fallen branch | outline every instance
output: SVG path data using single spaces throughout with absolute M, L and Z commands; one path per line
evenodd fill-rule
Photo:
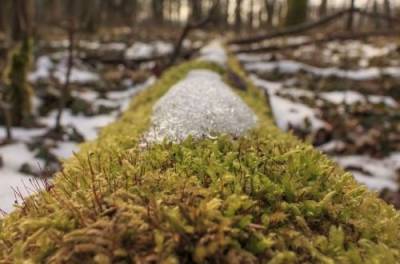
M 317 21 L 309 22 L 294 26 L 281 30 L 269 33 L 251 37 L 235 39 L 227 43 L 233 45 L 238 45 L 249 44 L 279 37 L 288 36 L 294 35 L 306 32 L 311 30 L 325 25 L 339 18 L 352 12 L 357 13 L 361 15 L 391 21 L 398 21 L 400 24 L 400 19 L 387 16 L 387 15 L 377 13 L 377 14 L 356 8 L 355 9 L 349 8 L 324 17 Z
M 371 32 L 349 33 L 342 33 L 332 34 L 324 37 L 290 45 L 280 46 L 282 45 L 277 45 L 264 47 L 252 48 L 241 48 L 233 52 L 237 54 L 242 53 L 263 53 L 280 51 L 285 50 L 296 49 L 305 46 L 322 44 L 327 42 L 336 41 L 343 41 L 350 40 L 363 39 L 371 37 L 385 37 L 396 36 L 400 35 L 400 31 L 373 31 Z
M 194 22 L 189 20 L 188 21 L 185 26 L 181 33 L 181 34 L 174 48 L 174 50 L 170 57 L 167 67 L 169 67 L 173 65 L 176 61 L 180 55 L 184 41 L 192 30 L 199 29 L 203 27 L 210 22 L 217 7 L 217 2 L 214 2 L 214 4 L 211 8 L 208 14 L 205 18 L 198 22 Z
M 227 43 L 231 45 L 234 44 L 239 45 L 244 44 L 248 44 L 274 38 L 285 36 L 293 35 L 305 32 L 310 30 L 327 24 L 334 20 L 343 16 L 351 12 L 351 9 L 346 9 L 322 18 L 320 20 L 312 22 L 308 22 L 298 25 L 289 27 L 285 29 L 273 32 L 252 37 L 236 39 Z
M 115 56 L 104 56 L 101 54 L 87 54 L 80 57 L 81 60 L 87 63 L 93 63 L 91 64 L 99 63 L 113 65 L 123 65 L 128 68 L 136 69 L 140 64 L 150 62 L 164 62 L 170 59 L 171 54 L 156 55 L 151 57 L 147 57 L 130 59 L 124 57 L 123 52 L 119 55 Z M 198 48 L 192 48 L 194 49 L 185 50 L 180 52 L 180 56 L 186 57 L 190 57 L 200 49 Z

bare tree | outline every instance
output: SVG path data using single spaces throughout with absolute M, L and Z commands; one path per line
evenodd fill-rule
M 164 0 L 153 0 L 151 1 L 152 9 L 152 13 L 154 21 L 155 21 L 160 24 L 163 22 L 164 18 Z
M 12 141 L 12 126 L 11 107 L 9 103 L 5 100 L 4 96 L 6 88 L 4 83 L 0 80 L 0 108 L 2 112 L 4 120 L 3 120 L 5 125 L 6 133 L 6 141 L 8 142 Z
M 286 17 L 285 22 L 286 26 L 291 26 L 303 23 L 305 22 L 307 18 L 308 6 L 308 0 L 287 0 L 287 4 L 288 4 Z
M 240 30 L 242 25 L 242 12 L 241 14 L 242 5 L 243 1 L 241 0 L 236 0 L 235 13 L 235 26 L 236 30 Z
M 229 26 L 229 16 L 230 12 L 229 10 L 231 2 L 230 0 L 225 0 L 225 7 L 224 16 L 225 20 L 224 21 L 226 26 Z
M 385 14 L 390 18 L 392 17 L 391 2 L 390 0 L 384 0 L 384 6 Z M 391 27 L 393 25 L 393 21 L 390 19 L 389 21 L 388 19 L 388 23 L 387 21 L 389 27 Z
M 381 22 L 379 18 L 377 17 L 379 13 L 379 11 L 378 2 L 375 0 L 374 1 L 373 5 L 373 9 L 372 13 L 376 16 L 374 19 L 375 28 L 377 29 L 381 27 Z
M 217 6 L 218 6 L 216 2 L 214 2 L 214 4 L 210 9 L 208 14 L 207 17 L 206 17 L 199 21 L 193 21 L 189 19 L 188 20 L 179 37 L 178 40 L 175 45 L 174 50 L 169 59 L 167 66 L 168 67 L 173 65 L 179 57 L 181 53 L 184 40 L 186 39 L 192 30 L 198 29 L 203 27 L 210 22 L 214 16 L 214 12 L 215 12 Z
M 67 24 L 67 31 L 69 43 L 68 45 L 67 66 L 65 78 L 65 81 L 62 87 L 58 105 L 58 109 L 56 117 L 55 128 L 56 133 L 62 133 L 62 127 L 61 122 L 63 111 L 65 107 L 69 89 L 70 83 L 70 78 L 72 70 L 74 58 L 75 42 L 75 37 L 77 28 L 75 18 L 75 12 L 76 4 L 75 0 L 70 0 L 69 12 L 69 16 Z
M 190 15 L 194 20 L 198 21 L 202 19 L 203 15 L 203 8 L 202 1 L 194 0 L 189 0 L 191 15 Z
M 353 30 L 354 16 L 355 4 L 355 0 L 349 0 L 351 1 L 350 4 L 350 11 L 348 16 L 347 25 L 347 30 L 351 31 Z
M 323 17 L 326 16 L 328 8 L 328 0 L 321 0 L 321 1 L 318 12 L 319 17 Z
M 274 26 L 273 25 L 274 15 L 276 7 L 276 0 L 265 0 L 265 5 L 267 16 L 267 25 L 270 27 Z
M 250 2 L 248 14 L 248 24 L 249 28 L 253 28 L 254 24 L 254 4 L 255 4 L 254 0 L 250 0 Z

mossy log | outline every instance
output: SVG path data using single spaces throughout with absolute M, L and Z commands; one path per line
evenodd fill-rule
M 282 132 L 274 125 L 264 94 L 253 86 L 234 58 L 230 58 L 228 65 L 225 69 L 207 62 L 193 61 L 173 68 L 164 74 L 158 82 L 134 98 L 130 107 L 118 121 L 104 129 L 96 141 L 84 144 L 78 154 L 64 164 L 64 170 L 58 174 L 48 189 L 26 199 L 25 204 L 0 221 L 0 263 L 397 263 L 400 258 L 400 215 L 395 209 L 362 186 L 319 151 L 288 134 Z M 193 69 L 208 69 L 217 72 L 254 111 L 258 118 L 258 126 L 245 136 L 237 138 L 225 135 L 204 139 L 189 138 L 179 144 L 165 142 L 144 148 L 140 143 L 143 135 L 149 127 L 153 104 L 173 85 L 183 78 Z M 235 89 L 240 78 L 247 89 Z

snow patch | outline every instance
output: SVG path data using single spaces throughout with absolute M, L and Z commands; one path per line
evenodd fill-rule
M 162 97 L 158 101 L 153 107 L 152 124 L 150 129 L 145 135 L 145 142 L 161 142 L 165 139 L 176 142 L 182 141 L 190 135 L 196 138 L 207 137 L 212 137 L 217 134 L 224 133 L 239 136 L 256 125 L 257 118 L 253 111 L 226 85 L 218 74 L 208 70 L 193 70 L 182 80 L 175 85 Z
M 45 80 L 49 79 L 52 73 L 56 79 L 61 83 L 65 83 L 67 68 L 66 58 L 62 57 L 60 63 L 54 63 L 49 56 L 42 56 L 37 59 L 36 68 L 34 72 L 30 73 L 28 77 L 29 81 L 34 82 L 41 80 Z M 78 68 L 74 66 L 71 71 L 70 80 L 71 83 L 86 83 L 95 82 L 100 79 L 98 74 L 92 72 L 87 70 Z M 65 56 L 64 52 L 61 56 Z
M 338 156 L 333 158 L 339 165 L 346 169 L 347 168 L 352 172 L 356 179 L 365 184 L 371 189 L 376 190 L 380 190 L 384 188 L 388 188 L 393 190 L 397 189 L 398 174 L 397 172 L 400 168 L 400 153 L 395 152 L 386 158 L 382 159 L 376 159 L 368 156 L 362 155 L 358 155 Z
M 200 60 L 208 61 L 216 63 L 220 65 L 221 66 L 225 66 L 227 62 L 228 58 L 225 50 L 221 42 L 217 40 L 214 40 L 200 50 Z
M 354 91 L 333 91 L 331 92 L 324 92 L 319 94 L 320 97 L 332 103 L 337 104 L 345 104 L 349 105 L 359 103 L 366 103 L 367 101 L 374 104 L 378 104 L 382 103 L 390 107 L 394 108 L 398 107 L 398 103 L 391 97 L 387 96 L 371 95 L 367 95 L 365 96 L 358 92 Z
M 387 75 L 392 77 L 399 78 L 400 76 L 400 67 L 387 67 L 381 68 L 373 67 L 364 69 L 350 70 L 345 70 L 334 67 L 320 68 L 305 64 L 300 62 L 289 60 L 279 60 L 281 61 L 263 62 L 249 62 L 245 64 L 245 68 L 250 71 L 261 72 L 270 72 L 277 71 L 281 73 L 290 74 L 294 74 L 303 71 L 319 76 L 326 77 L 333 77 L 331 76 L 342 78 L 354 80 L 369 80 L 376 79 L 382 76 Z

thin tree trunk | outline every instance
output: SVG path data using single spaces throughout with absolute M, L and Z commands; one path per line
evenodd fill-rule
M 189 0 L 191 11 L 191 17 L 196 21 L 198 21 L 202 19 L 203 14 L 202 1 L 194 0 Z
M 265 1 L 265 5 L 267 16 L 267 26 L 272 27 L 273 27 L 273 23 L 275 10 L 276 6 L 276 0 L 267 0 Z
M 10 142 L 13 138 L 12 133 L 12 120 L 10 110 L 10 106 L 6 103 L 3 102 L 2 105 L 2 107 L 4 118 L 6 133 L 6 140 Z
M 242 4 L 242 0 L 236 0 L 235 15 L 235 27 L 237 31 L 240 31 L 242 24 L 242 18 L 241 14 Z
M 152 0 L 152 9 L 153 17 L 154 21 L 155 21 L 159 24 L 161 24 L 163 22 L 164 18 L 164 0 Z
M 250 0 L 250 4 L 249 9 L 250 9 L 248 15 L 248 24 L 250 29 L 252 29 L 254 25 L 254 0 Z
M 361 29 L 362 29 L 365 23 L 365 18 L 366 18 L 365 16 L 361 16 L 358 22 L 358 28 Z M 368 0 L 365 6 L 365 10 L 368 11 L 371 6 L 372 0 Z
M 12 118 L 10 110 L 11 107 L 8 103 L 4 101 L 3 95 L 1 95 L 0 107 L 2 112 L 3 112 L 4 121 L 6 132 L 6 141 L 8 141 L 8 142 L 12 141 Z M 0 90 L 3 91 L 5 90 L 5 84 L 2 82 L 4 81 L 0 79 Z
M 67 69 L 65 78 L 65 82 L 62 87 L 61 94 L 59 101 L 58 110 L 56 118 L 55 130 L 56 132 L 60 132 L 62 131 L 62 127 L 61 122 L 63 111 L 65 107 L 66 103 L 66 99 L 68 95 L 68 93 L 70 82 L 70 78 L 72 70 L 73 64 L 73 56 L 75 44 L 75 29 L 76 31 L 74 19 L 72 16 L 69 21 L 68 30 L 69 45 L 68 48 Z
M 318 13 L 319 17 L 323 17 L 326 16 L 328 7 L 328 0 L 321 0 L 321 3 L 319 7 Z
M 308 5 L 308 0 L 287 0 L 288 5 L 285 24 L 287 26 L 292 26 L 304 23 L 307 19 Z
M 229 19 L 230 11 L 229 13 L 230 3 L 232 1 L 228 0 L 225 0 L 225 5 L 224 18 L 224 22 L 226 26 L 229 26 L 230 22 L 229 23 Z
M 347 25 L 346 27 L 348 29 L 346 30 L 353 31 L 354 15 L 355 4 L 355 0 L 349 0 L 351 1 L 350 4 L 350 12 L 348 16 Z
M 378 6 L 378 2 L 375 0 L 373 6 L 373 13 L 376 17 L 374 19 L 375 28 L 377 29 L 381 28 L 381 23 L 380 19 L 377 18 L 377 17 L 379 13 Z
M 12 0 L 13 6 L 12 5 L 13 18 L 13 25 L 11 35 L 12 33 L 12 40 L 17 42 L 22 40 L 28 36 L 30 36 L 32 32 L 32 26 L 34 11 L 34 4 L 33 0 Z
M 214 0 L 214 2 L 213 3 L 215 8 L 212 14 L 212 24 L 217 27 L 220 27 L 223 23 L 223 16 L 224 16 L 222 8 L 221 0 Z
M 390 18 L 392 17 L 391 4 L 390 0 L 384 0 L 384 4 L 385 14 Z M 393 25 L 393 21 L 391 19 L 387 21 L 387 25 L 390 27 L 394 26 Z

